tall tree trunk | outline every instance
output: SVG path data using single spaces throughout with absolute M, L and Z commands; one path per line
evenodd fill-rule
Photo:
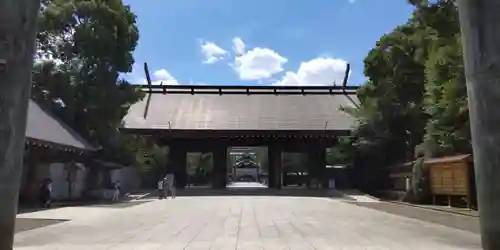
M 0 0 L 0 198 L 0 250 L 8 250 L 13 248 L 13 240 L 18 198 L 23 162 L 23 155 L 26 127 L 28 103 L 31 85 L 31 71 L 33 63 L 38 12 L 40 5 L 40 0 Z
M 476 182 L 478 194 L 478 203 L 480 218 L 480 225 L 483 250 L 495 250 L 500 249 L 500 139 L 500 114 L 497 109 L 500 105 L 500 10 L 500 2 L 496 0 L 459 0 L 459 10 L 464 50 L 464 56 L 469 106 L 472 141 L 474 156 Z

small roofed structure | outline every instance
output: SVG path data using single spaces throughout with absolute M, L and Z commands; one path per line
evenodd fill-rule
M 463 202 L 464 200 L 468 208 L 477 208 L 477 204 L 476 189 L 474 169 L 472 155 L 468 154 L 460 154 L 462 155 L 457 155 L 426 159 L 424 163 L 429 170 L 429 186 L 432 198 L 432 203 L 436 204 L 436 198 L 447 197 L 447 206 L 452 206 L 457 200 Z
M 232 177 L 233 181 L 243 181 L 241 180 L 250 181 L 259 181 L 259 164 L 253 160 L 255 156 L 249 153 L 243 153 L 236 158 L 237 161 L 235 163 L 232 167 Z
M 72 190 L 70 185 L 67 189 L 60 190 L 63 184 L 69 180 L 72 181 L 76 180 L 83 167 L 79 162 L 83 162 L 88 155 L 96 151 L 96 148 L 87 141 L 53 114 L 32 100 L 29 101 L 26 132 L 26 144 L 24 158 L 24 162 L 21 191 L 21 201 L 33 201 L 36 197 L 38 187 L 43 180 L 50 178 L 54 183 L 54 191 L 56 195 L 68 192 L 69 196 L 79 190 Z
M 227 147 L 246 146 L 268 146 L 270 187 L 281 188 L 281 151 L 319 153 L 308 158 L 318 160 L 313 164 L 324 168 L 325 148 L 336 144 L 339 136 L 349 135 L 355 121 L 340 108 L 355 106 L 357 86 L 235 86 L 183 85 L 157 86 L 141 86 L 149 95 L 131 107 L 128 114 L 124 117 L 122 131 L 132 133 L 150 135 L 160 144 L 170 146 L 170 157 L 179 158 L 169 161 L 181 167 L 185 164 L 185 152 L 214 152 L 214 170 L 219 180 L 214 180 L 214 186 L 224 188 L 226 181 Z M 310 171 L 321 176 L 321 171 Z M 183 170 L 179 170 L 179 176 L 183 176 Z

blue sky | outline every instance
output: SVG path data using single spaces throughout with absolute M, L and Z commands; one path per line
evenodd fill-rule
M 363 68 L 363 59 L 379 38 L 410 17 L 412 9 L 404 0 L 262 0 L 245 1 L 241 0 L 124 0 L 136 15 L 140 34 L 139 44 L 134 54 L 136 62 L 133 72 L 125 76 L 131 83 L 144 83 L 144 75 L 142 64 L 147 61 L 155 83 L 172 84 L 249 85 L 261 84 L 290 85 L 325 85 L 334 83 L 341 84 L 346 62 L 351 63 L 350 85 L 358 85 L 364 83 Z

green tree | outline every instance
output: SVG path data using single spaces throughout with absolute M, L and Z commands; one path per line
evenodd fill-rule
M 46 58 L 51 58 L 58 63 L 44 68 L 45 76 L 34 78 L 38 79 L 33 96 L 38 98 L 48 95 L 39 92 L 49 93 L 50 103 L 56 101 L 64 106 L 59 113 L 68 123 L 84 136 L 101 145 L 109 145 L 110 135 L 114 135 L 129 107 L 143 96 L 141 92 L 119 77 L 120 73 L 130 72 L 134 61 L 132 55 L 138 41 L 138 32 L 135 22 L 135 15 L 119 0 L 106 1 L 102 0 L 52 0 L 47 2 L 40 14 L 40 31 L 38 35 L 38 43 L 40 55 Z M 61 78 L 57 83 L 50 81 L 54 77 L 46 77 L 50 72 Z M 35 70 L 35 75 L 43 73 Z
M 213 165 L 212 153 L 198 152 L 192 152 L 187 154 L 187 170 L 190 175 L 198 175 L 201 173 L 209 173 L 212 171 Z
M 169 151 L 168 147 L 161 147 L 153 143 L 148 142 L 144 137 L 140 136 L 136 136 L 135 141 L 137 143 L 130 142 L 123 145 L 129 145 L 136 148 L 129 149 L 129 153 L 122 153 L 126 156 L 131 158 L 135 160 L 135 165 L 141 173 L 143 186 L 147 188 L 156 188 L 157 182 L 165 174 L 167 165 L 169 158 Z M 122 138 L 131 138 L 129 137 L 119 137 Z
M 416 145 L 439 145 L 438 150 L 441 154 L 467 150 L 469 144 L 467 112 L 460 44 L 460 35 L 455 1 L 416 1 L 408 1 L 415 6 L 415 10 L 406 23 L 397 27 L 391 32 L 381 37 L 375 48 L 370 51 L 365 59 L 365 74 L 368 78 L 367 83 L 358 91 L 359 107 L 344 109 L 358 120 L 355 132 L 356 163 L 363 177 L 370 176 L 366 171 L 381 173 L 388 166 L 398 162 L 412 160 Z M 425 138 L 426 143 L 422 144 Z
M 354 157 L 354 153 L 355 149 L 353 145 L 354 139 L 353 137 L 341 137 L 338 144 L 331 148 L 327 149 L 326 160 L 328 165 L 334 165 L 338 164 L 345 165 L 351 165 Z
M 432 149 L 431 154 L 437 156 L 471 152 L 470 130 L 467 98 L 460 31 L 457 7 L 455 1 L 439 1 L 431 4 L 424 2 L 417 6 L 418 22 L 437 34 L 429 47 L 431 51 L 425 65 L 425 84 L 426 90 L 424 102 L 425 111 L 429 116 L 426 127 L 425 139 L 428 144 L 437 146 Z
M 158 172 L 164 172 L 165 168 L 167 165 L 169 152 L 168 147 L 160 147 L 155 144 L 148 147 L 147 146 L 147 150 L 143 150 L 142 153 L 137 153 L 137 162 L 138 166 L 140 166 L 142 170 L 146 172 L 151 171 Z
M 34 85 L 32 97 L 43 104 L 50 106 L 56 114 L 88 140 L 103 147 L 102 157 L 115 161 L 129 164 L 134 161 L 130 149 L 134 146 L 122 144 L 135 141 L 135 137 L 119 134 L 117 130 L 121 123 L 123 116 L 127 113 L 130 106 L 143 97 L 143 93 L 119 77 L 121 73 L 130 72 L 134 62 L 132 53 L 136 46 L 138 38 L 135 16 L 121 0 L 49 0 L 45 2 L 40 14 L 40 30 L 37 41 L 40 58 L 52 61 L 38 65 L 34 69 Z M 130 153 L 126 157 L 123 153 Z
M 396 161 L 411 159 L 414 146 L 421 142 L 424 131 L 426 116 L 422 108 L 424 92 L 424 82 L 425 58 L 428 52 L 425 46 L 429 37 L 428 30 L 417 29 L 410 20 L 408 24 L 397 27 L 394 31 L 387 35 L 383 36 L 377 44 L 377 47 L 370 52 L 365 60 L 365 74 L 369 80 L 359 93 L 362 105 L 374 105 L 377 109 L 375 128 L 380 132 L 385 141 L 388 148 L 383 151 L 390 152 L 386 157 L 389 163 Z
M 420 31 L 408 23 L 398 27 L 392 32 L 382 37 L 375 48 L 368 54 L 365 60 L 365 74 L 369 79 L 358 92 L 359 106 L 354 108 L 344 108 L 344 110 L 355 117 L 358 122 L 353 136 L 357 139 L 353 142 L 356 155 L 352 161 L 356 167 L 354 179 L 358 181 L 359 187 L 366 190 L 387 188 L 387 167 L 397 162 L 409 160 L 413 157 L 413 147 L 421 142 L 424 130 L 426 115 L 423 111 L 422 105 L 424 90 L 424 62 L 425 50 L 420 47 L 424 40 L 425 32 Z
M 378 41 L 375 48 L 370 51 L 365 59 L 365 74 L 368 78 L 367 83 L 358 92 L 359 106 L 354 108 L 344 108 L 345 111 L 355 117 L 357 121 L 354 145 L 354 161 L 358 171 L 357 176 L 367 188 L 381 188 L 379 180 L 383 180 L 388 166 L 398 162 L 413 160 L 417 145 L 429 155 L 442 155 L 466 152 L 471 152 L 467 102 L 457 9 L 455 1 L 451 0 L 429 1 L 408 1 L 416 7 L 414 13 L 405 24 L 397 27 Z M 376 177 L 380 172 L 382 176 Z M 367 180 L 362 178 L 372 178 Z
M 213 169 L 213 157 L 212 153 L 208 152 L 209 153 L 201 153 L 199 156 L 199 163 L 200 163 L 199 167 L 199 171 L 201 171 L 205 173 L 211 173 Z
M 198 152 L 188 152 L 187 155 L 187 164 L 186 168 L 188 175 L 194 175 L 196 172 L 197 168 L 199 168 L 200 164 L 200 153 Z

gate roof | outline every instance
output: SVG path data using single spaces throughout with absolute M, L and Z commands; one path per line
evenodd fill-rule
M 255 87 L 233 86 L 155 86 L 147 92 L 151 93 L 148 106 L 148 97 L 133 105 L 123 120 L 123 129 L 131 131 L 152 130 L 166 130 L 199 131 L 208 130 L 215 131 L 347 131 L 351 130 L 354 122 L 353 118 L 341 110 L 341 106 L 352 106 L 357 101 L 355 93 L 357 87 L 348 87 L 348 89 L 337 87 L 279 87 L 263 86 Z M 143 117 L 147 105 L 148 107 L 147 117 Z

